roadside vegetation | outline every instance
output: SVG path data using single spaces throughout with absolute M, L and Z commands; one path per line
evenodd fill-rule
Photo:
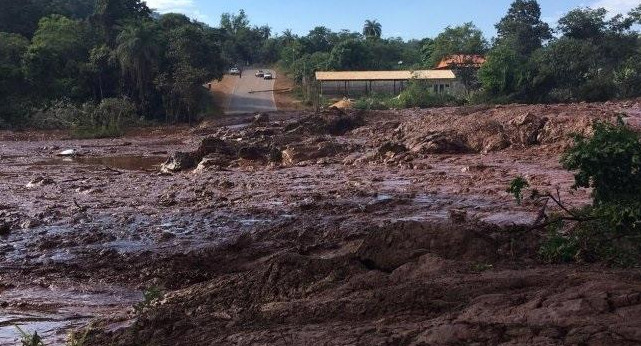
M 592 204 L 579 209 L 573 208 L 563 203 L 559 192 L 543 192 L 532 189 L 529 197 L 532 202 L 541 205 L 543 215 L 549 205 L 554 205 L 558 211 L 547 217 L 542 224 L 548 231 L 548 237 L 543 243 L 539 252 L 543 260 L 550 262 L 589 262 L 602 261 L 618 266 L 638 266 L 641 262 L 641 172 L 641 144 L 639 136 L 619 120 L 618 124 L 598 123 L 594 124 L 594 135 L 590 138 L 576 136 L 574 145 L 567 150 L 560 161 L 566 169 L 575 172 L 575 183 L 572 189 L 585 188 L 592 189 Z M 520 205 L 526 190 L 531 186 L 523 177 L 517 177 L 512 182 L 507 191 L 513 194 Z
M 358 107 L 367 109 L 435 106 L 456 103 L 556 102 L 595 101 L 641 96 L 641 42 L 637 28 L 641 21 L 641 6 L 627 14 L 609 17 L 605 9 L 578 8 L 564 15 L 554 29 L 541 20 L 540 5 L 534 0 L 516 0 L 496 26 L 499 35 L 490 42 L 472 22 L 451 26 L 433 38 L 406 40 L 397 37 L 384 37 L 384 26 L 376 20 L 365 20 L 362 32 L 334 31 L 322 26 L 314 28 L 304 37 L 288 31 L 274 34 L 268 26 L 252 26 L 245 12 L 222 14 L 218 27 L 212 27 L 180 14 L 156 14 L 141 0 L 27 0 L 0 2 L 0 128 L 15 127 L 49 128 L 54 125 L 72 129 L 77 136 L 119 136 L 124 128 L 123 115 L 147 122 L 191 122 L 211 112 L 213 100 L 202 84 L 221 78 L 227 67 L 254 64 L 277 65 L 299 85 L 296 92 L 306 104 L 312 104 L 317 91 L 313 82 L 314 71 L 323 70 L 380 70 L 433 68 L 444 58 L 454 54 L 486 55 L 487 61 L 479 71 L 464 66 L 454 66 L 467 91 L 456 100 L 437 98 L 415 82 L 397 98 L 374 94 L 356 102 Z M 109 104 L 108 120 L 102 110 L 104 102 Z

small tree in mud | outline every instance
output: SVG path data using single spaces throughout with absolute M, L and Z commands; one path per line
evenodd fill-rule
M 559 194 L 543 193 L 533 190 L 531 198 L 543 203 L 543 209 L 551 200 L 561 209 L 561 213 L 548 217 L 548 222 L 541 224 L 549 229 L 549 236 L 540 249 L 540 255 L 549 262 L 578 261 L 593 261 L 602 260 L 620 266 L 638 265 L 641 261 L 641 144 L 638 134 L 628 129 L 619 118 L 618 124 L 594 123 L 594 136 L 588 138 L 577 136 L 574 145 L 564 153 L 561 162 L 565 168 L 575 172 L 575 183 L 573 188 L 592 188 L 593 204 L 581 209 L 568 208 L 562 202 Z M 519 202 L 521 190 L 529 184 L 518 177 L 512 183 L 511 187 Z

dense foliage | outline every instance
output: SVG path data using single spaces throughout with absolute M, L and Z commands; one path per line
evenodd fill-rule
M 180 14 L 156 14 L 141 0 L 0 0 L 0 127 L 16 124 L 30 125 L 32 117 L 63 101 L 79 106 L 88 102 L 98 106 L 104 99 L 123 99 L 123 107 L 134 104 L 137 115 L 148 119 L 164 121 L 191 121 L 209 107 L 208 94 L 202 85 L 221 76 L 232 65 L 277 64 L 300 85 L 303 96 L 307 98 L 314 94 L 313 73 L 319 70 L 378 70 L 434 68 L 442 59 L 455 54 L 486 55 L 487 61 L 479 71 L 462 65 L 453 66 L 467 93 L 458 96 L 469 102 L 551 102 L 592 101 L 641 96 L 641 40 L 637 29 L 641 23 L 641 6 L 627 14 L 610 17 L 604 9 L 579 8 L 571 11 L 561 18 L 555 31 L 541 19 L 541 10 L 536 0 L 515 0 L 504 17 L 496 25 L 498 36 L 490 43 L 473 23 L 447 27 L 437 37 L 406 41 L 400 38 L 385 37 L 384 25 L 375 20 L 365 21 L 361 32 L 333 31 L 323 26 L 315 27 L 306 36 L 298 36 L 289 31 L 274 35 L 268 26 L 252 26 L 245 12 L 221 14 L 220 26 L 213 28 Z M 418 101 L 414 94 L 419 86 L 405 93 L 406 102 L 397 102 L 399 106 L 440 104 L 430 96 Z
M 155 15 L 141 0 L 114 0 L 82 1 L 78 0 L 24 1 L 4 1 L 0 2 L 0 31 L 0 51 L 0 126 L 11 124 L 32 126 L 71 125 L 78 127 L 96 126 L 97 136 L 120 132 L 121 118 L 124 113 L 129 118 L 142 116 L 151 120 L 188 121 L 197 116 L 207 105 L 209 95 L 202 85 L 221 76 L 229 64 L 222 55 L 222 46 L 226 43 L 222 31 L 177 14 Z M 73 114 L 84 114 L 88 119 L 75 119 Z M 97 121 L 106 114 L 114 119 Z
M 564 167 L 575 173 L 575 184 L 573 188 L 591 188 L 593 201 L 591 205 L 580 209 L 573 209 L 563 204 L 557 190 L 556 196 L 547 192 L 532 191 L 531 198 L 537 200 L 545 207 L 551 199 L 562 211 L 550 216 L 547 223 L 549 234 L 548 238 L 541 246 L 540 253 L 545 260 L 552 262 L 585 261 L 602 261 L 621 266 L 641 265 L 641 144 L 639 134 L 631 130 L 619 119 L 618 124 L 594 123 L 594 135 L 589 138 L 577 136 L 574 145 L 567 150 L 561 160 Z M 508 190 L 520 201 L 523 191 L 530 184 L 522 178 L 516 178 Z
M 536 0 L 515 0 L 508 13 L 496 26 L 499 34 L 494 46 L 488 54 L 486 63 L 478 73 L 486 100 L 533 102 L 603 101 L 608 99 L 641 96 L 641 66 L 639 58 L 641 54 L 641 39 L 634 23 L 641 24 L 640 16 L 641 6 L 626 15 L 619 15 L 609 18 L 605 9 L 580 8 L 570 11 L 558 21 L 557 37 L 553 36 L 550 27 L 540 19 L 540 9 Z

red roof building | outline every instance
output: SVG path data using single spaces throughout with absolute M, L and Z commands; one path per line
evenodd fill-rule
M 445 69 L 454 69 L 462 67 L 469 67 L 480 68 L 482 64 L 484 64 L 486 60 L 484 56 L 480 55 L 476 55 L 456 54 L 447 57 L 441 60 L 436 69 L 440 70 Z

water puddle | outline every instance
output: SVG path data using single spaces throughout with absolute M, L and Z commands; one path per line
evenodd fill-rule
M 166 156 L 106 156 L 104 157 L 85 157 L 63 158 L 57 158 L 45 161 L 38 162 L 33 165 L 38 166 L 64 165 L 69 163 L 105 167 L 116 169 L 132 171 L 142 171 L 157 170 L 166 159 Z
M 90 290 L 79 288 L 64 289 L 60 288 L 46 288 L 38 287 L 6 290 L 0 293 L 0 300 L 3 306 L 0 310 L 0 345 L 18 345 L 20 336 L 16 325 L 28 333 L 37 332 L 45 341 L 45 345 L 64 345 L 68 331 L 86 326 L 93 318 L 117 313 L 121 313 L 141 300 L 143 295 L 139 292 L 111 286 L 95 287 Z

